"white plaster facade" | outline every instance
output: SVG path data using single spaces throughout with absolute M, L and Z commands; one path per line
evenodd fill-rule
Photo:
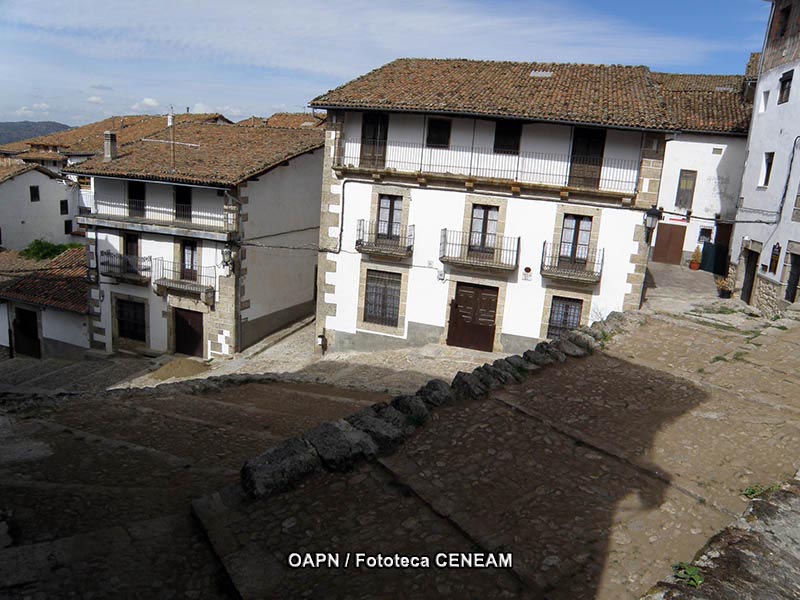
M 58 244 L 81 242 L 81 239 L 65 232 L 65 222 L 71 222 L 78 211 L 78 188 L 68 179 L 49 175 L 37 170 L 31 170 L 0 183 L 0 245 L 8 249 L 21 250 L 34 240 L 41 239 Z M 39 201 L 31 202 L 31 189 L 38 186 Z M 62 213 L 62 200 L 67 202 L 67 214 Z
M 90 302 L 95 308 L 92 327 L 92 346 L 109 352 L 124 349 L 164 352 L 176 351 L 175 309 L 180 309 L 202 314 L 203 358 L 229 357 L 291 321 L 312 313 L 317 253 L 314 246 L 319 233 L 319 193 L 322 151 L 304 153 L 233 188 L 191 187 L 191 222 L 176 220 L 175 187 L 172 183 L 145 181 L 145 215 L 135 219 L 128 218 L 126 179 L 92 177 L 93 214 L 78 220 L 87 224 L 92 268 L 99 268 L 98 285 L 91 290 Z M 115 305 L 119 299 L 145 304 L 146 338 L 144 343 L 132 344 L 120 337 Z M 146 277 L 132 280 L 106 268 L 110 255 L 125 256 L 125 234 L 138 234 L 138 257 L 146 257 Z M 197 270 L 207 291 L 181 290 L 181 241 L 193 242 L 197 248 Z M 225 266 L 223 249 L 232 251 L 234 266 Z
M 785 295 L 793 259 L 800 262 L 800 193 L 800 85 L 796 80 L 785 102 L 779 102 L 782 77 L 793 72 L 795 80 L 800 78 L 800 27 L 796 23 L 800 8 L 799 0 L 773 2 L 779 8 L 790 7 L 793 20 L 784 36 L 777 35 L 775 7 L 768 29 L 763 59 L 756 91 L 756 107 L 752 119 L 747 151 L 747 159 L 742 180 L 740 204 L 731 247 L 731 262 L 736 270 L 737 287 L 745 287 L 745 251 L 753 252 L 757 260 L 757 273 L 750 301 L 770 314 L 774 314 L 785 305 Z M 769 181 L 765 182 L 767 153 L 774 153 Z M 772 259 L 773 251 L 778 252 L 776 262 Z
M 742 136 L 730 136 L 684 133 L 667 138 L 663 169 L 658 198 L 658 207 L 665 211 L 664 223 L 686 225 L 683 249 L 684 254 L 693 252 L 697 245 L 703 245 L 700 241 L 701 229 L 710 229 L 713 241 L 718 218 L 731 223 L 735 218 L 745 158 L 746 138 Z M 676 206 L 677 195 L 681 170 L 695 171 L 697 176 L 690 216 L 686 209 Z M 657 240 L 657 229 L 652 242 Z

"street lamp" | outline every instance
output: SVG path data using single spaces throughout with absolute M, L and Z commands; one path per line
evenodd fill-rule
M 663 211 L 657 208 L 653 207 L 645 211 L 643 219 L 646 232 L 646 241 L 649 245 L 651 241 L 653 232 L 657 226 L 663 215 Z

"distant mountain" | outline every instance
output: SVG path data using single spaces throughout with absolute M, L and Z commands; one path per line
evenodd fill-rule
M 46 121 L 21 121 L 19 122 L 0 122 L 0 144 L 3 144 L 49 134 L 65 130 L 71 127 L 60 122 Z

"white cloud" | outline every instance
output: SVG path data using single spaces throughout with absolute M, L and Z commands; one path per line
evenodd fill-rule
M 34 115 L 34 113 L 30 108 L 26 106 L 23 106 L 18 109 L 15 112 L 16 115 L 22 117 L 29 117 Z
M 89 103 L 94 104 L 101 104 L 105 103 L 103 98 L 99 96 L 94 95 L 89 97 L 85 100 Z
M 48 111 L 50 107 L 49 106 L 48 104 L 44 103 L 37 103 L 33 105 L 33 109 L 37 111 Z
M 215 112 L 215 109 L 208 105 L 202 102 L 194 103 L 193 110 L 194 113 L 211 113 Z
M 100 84 L 95 84 L 90 86 L 91 89 L 102 91 L 113 91 L 113 88 L 109 86 Z
M 246 111 L 238 106 L 222 105 L 213 106 L 202 102 L 194 103 L 192 110 L 193 113 L 220 113 L 229 118 L 236 119 L 249 115 Z
M 159 102 L 153 98 L 145 97 L 140 101 L 131 106 L 131 109 L 135 111 L 147 111 L 145 110 L 156 108 L 160 106 Z

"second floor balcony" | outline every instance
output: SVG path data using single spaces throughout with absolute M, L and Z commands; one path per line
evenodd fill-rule
M 492 148 L 464 146 L 432 147 L 422 143 L 391 141 L 366 141 L 359 139 L 343 139 L 339 144 L 334 163 L 335 168 L 406 173 L 422 176 L 428 175 L 524 184 L 525 185 L 598 191 L 630 196 L 636 193 L 639 174 L 639 160 L 599 156 L 520 151 L 516 152 L 497 152 Z
M 109 250 L 103 250 L 100 254 L 100 258 L 98 266 L 101 275 L 118 279 L 131 283 L 141 284 L 145 284 L 150 282 L 152 270 L 152 259 L 148 256 L 134 256 L 119 254 Z
M 165 232 L 180 235 L 185 235 L 226 241 L 230 235 L 236 232 L 238 227 L 236 207 L 220 205 L 214 208 L 178 204 L 170 206 L 146 202 L 142 200 L 109 197 L 95 195 L 92 213 L 79 215 L 78 222 L 82 225 L 99 225 L 141 231 Z
M 595 285 L 600 282 L 602 276 L 604 256 L 604 250 L 574 248 L 571 244 L 553 244 L 544 242 L 543 249 L 541 271 L 542 276 L 567 281 L 574 283 Z
M 372 255 L 385 256 L 391 258 L 403 258 L 412 255 L 414 240 L 414 225 L 404 227 L 397 223 L 377 221 L 373 223 L 362 219 L 357 222 L 356 249 L 360 252 Z
M 153 261 L 152 270 L 152 281 L 155 288 L 175 293 L 197 294 L 205 303 L 212 303 L 216 286 L 216 266 L 203 267 L 195 265 L 187 265 L 180 262 L 167 261 L 157 257 Z
M 465 268 L 471 268 L 483 270 L 489 270 L 512 271 L 517 268 L 520 242 L 520 238 L 503 236 L 491 233 L 465 232 L 442 229 L 440 243 L 440 258 L 441 262 Z

